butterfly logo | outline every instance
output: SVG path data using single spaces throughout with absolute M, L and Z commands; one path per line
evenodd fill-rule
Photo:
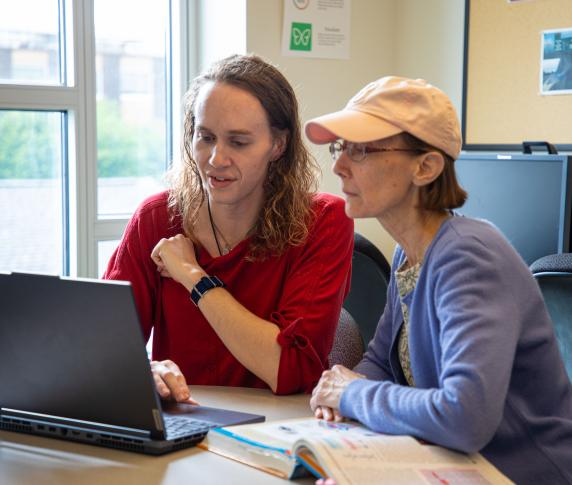
M 299 28 L 295 27 L 292 30 L 295 45 L 301 45 L 307 47 L 311 39 L 311 29 L 300 30 Z

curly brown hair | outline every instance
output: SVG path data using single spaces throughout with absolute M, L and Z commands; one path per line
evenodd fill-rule
M 233 55 L 215 63 L 205 72 L 195 78 L 185 96 L 183 151 L 183 164 L 172 178 L 169 196 L 169 206 L 172 215 L 181 217 L 183 228 L 187 236 L 194 240 L 193 229 L 206 196 L 197 165 L 192 155 L 192 143 L 195 127 L 195 104 L 201 88 L 209 82 L 224 83 L 243 89 L 258 99 L 265 111 L 272 131 L 277 135 L 286 133 L 285 148 L 280 158 L 270 163 L 264 186 L 264 198 L 258 220 L 250 233 L 252 237 L 248 257 L 253 260 L 283 253 L 288 247 L 302 244 L 307 238 L 312 215 L 311 204 L 312 195 L 317 189 L 317 177 L 319 167 L 303 144 L 298 113 L 298 105 L 293 89 L 285 77 L 274 67 L 255 55 Z

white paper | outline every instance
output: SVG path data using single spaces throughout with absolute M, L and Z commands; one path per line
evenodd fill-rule
M 282 54 L 286 56 L 303 57 L 349 59 L 350 45 L 351 0 L 284 0 L 284 7 L 282 41 Z

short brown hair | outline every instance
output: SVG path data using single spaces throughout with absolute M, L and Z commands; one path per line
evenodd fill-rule
M 468 195 L 458 182 L 454 166 L 454 160 L 447 154 L 441 150 L 428 144 L 407 132 L 398 135 L 400 137 L 407 148 L 423 151 L 434 151 L 438 152 L 443 156 L 445 161 L 443 170 L 439 176 L 431 183 L 420 188 L 419 195 L 419 202 L 420 208 L 431 211 L 451 210 L 460 207 L 466 202 Z
M 267 178 L 264 183 L 264 199 L 259 217 L 253 230 L 249 258 L 261 259 L 270 254 L 280 254 L 288 247 L 302 244 L 307 239 L 311 217 L 311 194 L 317 190 L 317 177 L 319 167 L 303 144 L 298 112 L 298 104 L 292 87 L 279 70 L 255 55 L 233 55 L 215 63 L 205 72 L 194 79 L 185 97 L 184 135 L 183 146 L 183 166 L 174 179 L 169 196 L 169 205 L 173 213 L 181 216 L 184 230 L 189 237 L 193 238 L 193 228 L 206 195 L 201 180 L 197 165 L 192 156 L 192 143 L 195 127 L 195 104 L 201 88 L 209 82 L 225 83 L 239 88 L 256 97 L 264 109 L 271 129 L 275 135 L 286 132 L 287 138 L 285 148 L 280 158 L 269 163 Z

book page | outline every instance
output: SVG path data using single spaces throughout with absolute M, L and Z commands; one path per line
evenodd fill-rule
M 260 446 L 265 447 L 277 448 L 289 453 L 296 441 L 304 436 L 301 432 L 291 430 L 288 425 L 281 424 L 289 422 L 285 421 L 258 423 L 224 428 L 226 433 L 235 434 L 241 440 L 249 440 L 255 442 Z
M 334 477 L 338 485 L 361 485 L 391 483 L 470 485 L 501 484 L 512 483 L 479 454 L 467 455 L 436 446 L 421 443 L 413 437 L 387 435 L 374 432 L 355 422 L 336 423 L 310 418 L 304 418 L 237 426 L 226 428 L 219 433 L 211 431 L 204 442 L 208 449 L 258 467 L 280 470 L 287 476 L 303 467 L 296 466 L 295 454 L 305 466 L 318 476 Z M 235 436 L 223 442 L 216 438 L 222 433 Z M 289 466 L 287 460 L 292 460 Z
M 304 460 L 309 458 L 308 454 L 313 452 L 314 458 L 325 471 L 324 475 L 333 477 L 339 485 L 360 485 L 384 483 L 443 484 L 475 485 L 512 483 L 480 455 L 467 455 L 431 445 L 424 445 L 412 437 L 385 435 L 373 432 L 355 423 L 330 423 L 319 421 L 313 434 L 308 434 L 295 444 L 295 451 Z

